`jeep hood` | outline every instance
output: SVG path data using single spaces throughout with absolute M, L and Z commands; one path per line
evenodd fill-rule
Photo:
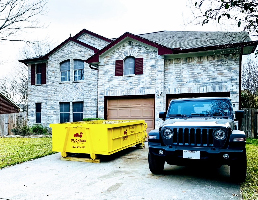
M 196 118 L 188 118 L 186 119 L 169 119 L 164 122 L 163 126 L 183 127 L 226 127 L 226 128 L 230 127 L 230 122 L 233 120 L 223 119 L 218 119 Z

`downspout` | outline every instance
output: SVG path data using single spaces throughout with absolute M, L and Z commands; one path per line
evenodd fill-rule
M 239 110 L 241 110 L 241 87 L 242 83 L 241 79 L 242 71 L 242 63 L 243 49 L 243 44 L 240 49 L 239 65 Z
M 97 70 L 97 107 L 96 114 L 96 118 L 98 118 L 98 101 L 99 97 L 98 99 L 99 84 L 99 66 L 97 65 L 98 66 L 90 64 L 89 63 L 89 67 L 92 69 Z

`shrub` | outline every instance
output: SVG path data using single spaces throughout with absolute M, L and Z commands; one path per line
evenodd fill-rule
M 49 134 L 48 132 L 48 128 L 41 125 L 41 124 L 37 124 L 30 127 L 26 125 L 21 126 L 17 126 L 11 130 L 15 135 L 27 136 L 30 135 L 44 135 Z
M 21 126 L 18 126 L 12 129 L 11 131 L 16 135 L 26 136 L 31 134 L 31 130 L 29 126 L 25 125 Z
M 36 135 L 44 135 L 48 134 L 48 130 L 47 127 L 44 127 L 40 124 L 35 124 L 37 125 L 33 125 L 31 128 L 33 134 Z

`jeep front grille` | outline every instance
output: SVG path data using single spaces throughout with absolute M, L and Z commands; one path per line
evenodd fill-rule
M 211 128 L 174 128 L 172 129 L 174 133 L 172 139 L 171 137 L 173 145 L 180 145 L 199 146 L 214 146 L 213 141 L 213 129 Z

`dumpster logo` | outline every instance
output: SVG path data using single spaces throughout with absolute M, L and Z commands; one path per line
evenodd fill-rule
M 74 134 L 74 137 L 78 137 L 82 138 L 83 133 L 82 132 Z
M 128 139 L 127 130 L 127 128 L 124 132 L 123 140 L 127 140 Z
M 82 144 L 80 143 L 85 143 L 86 141 L 87 140 L 79 139 L 71 139 L 71 142 L 73 143 Z

